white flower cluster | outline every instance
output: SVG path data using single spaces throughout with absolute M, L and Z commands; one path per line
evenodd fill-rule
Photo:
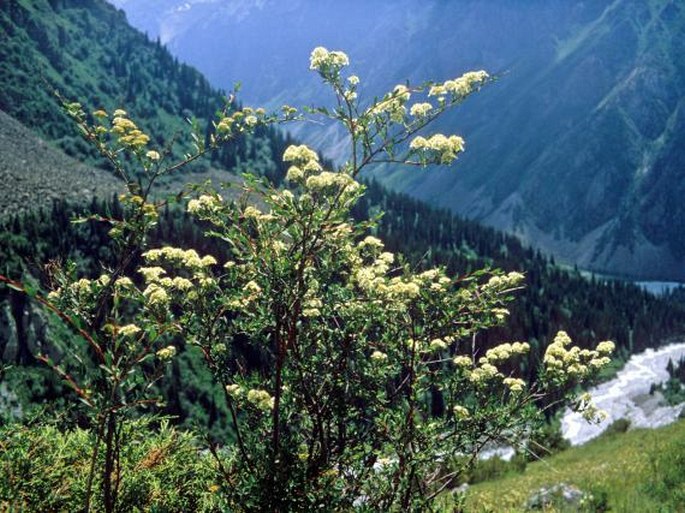
M 440 338 L 436 338 L 432 340 L 431 339 L 429 346 L 429 350 L 435 352 L 445 350 L 448 346 L 447 342 L 444 340 Z
M 482 286 L 482 291 L 505 290 L 517 287 L 522 283 L 525 277 L 522 273 L 514 271 L 502 276 L 493 276 L 487 283 Z
M 247 394 L 247 400 L 251 403 L 257 408 L 261 410 L 269 410 L 273 409 L 275 401 L 274 399 L 267 391 L 259 389 L 250 389 Z
M 266 111 L 262 108 L 252 109 L 254 108 L 246 107 L 241 110 L 235 112 L 229 116 L 222 118 L 216 126 L 217 132 L 222 136 L 227 137 L 235 133 L 239 133 L 252 130 L 258 125 L 265 122 Z
M 344 172 L 335 172 L 323 171 L 319 161 L 318 154 L 305 145 L 291 145 L 285 151 L 283 155 L 283 161 L 292 163 L 286 174 L 286 180 L 301 184 L 309 191 L 313 194 L 328 189 L 336 189 L 343 190 L 347 193 L 351 193 L 358 190 L 361 186 L 350 175 Z M 300 199 L 309 199 L 311 196 L 303 195 Z
M 432 110 L 433 106 L 429 103 L 423 102 L 425 103 L 418 103 L 411 106 L 410 111 L 410 116 L 417 117 L 421 118 L 427 116 L 430 111 Z
M 444 272 L 438 269 L 430 269 L 415 276 L 415 281 L 423 286 L 428 286 L 432 292 L 443 292 L 447 291 L 452 283 L 452 280 L 444 274 Z
M 303 306 L 302 313 L 303 317 L 317 317 L 321 315 L 321 311 L 320 310 L 323 306 L 321 299 L 317 297 L 313 297 L 306 300 Z
M 172 359 L 176 355 L 177 351 L 176 346 L 170 345 L 166 347 L 157 351 L 156 356 L 162 361 L 168 361 Z
M 468 419 L 470 417 L 470 413 L 468 409 L 463 406 L 459 405 L 455 405 L 453 408 L 453 412 L 457 418 L 457 419 L 462 420 Z
M 117 139 L 122 146 L 130 148 L 134 150 L 138 150 L 145 146 L 149 141 L 149 136 L 143 133 L 132 120 L 128 119 L 126 111 L 120 109 L 116 109 L 113 114 L 112 127 L 110 131 Z
M 371 359 L 376 362 L 381 362 L 386 361 L 388 357 L 387 354 L 382 352 L 378 350 L 375 350 L 370 356 Z
M 398 123 L 402 123 L 406 115 L 406 109 L 405 104 L 410 99 L 411 94 L 407 86 L 400 84 L 395 87 L 392 93 L 387 94 L 379 101 L 370 107 L 368 113 L 375 116 L 384 115 L 388 115 L 391 120 Z
M 349 65 L 349 58 L 343 51 L 330 51 L 323 47 L 316 47 L 312 52 L 310 56 L 310 69 L 325 74 L 331 71 L 337 72 L 345 66 Z
M 525 380 L 518 378 L 508 377 L 503 380 L 503 384 L 509 388 L 512 393 L 518 393 L 523 391 L 526 384 Z
M 468 72 L 456 79 L 446 81 L 442 84 L 433 85 L 430 89 L 428 95 L 443 97 L 447 95 L 452 95 L 453 99 L 462 99 L 485 83 L 489 77 L 487 72 L 480 70 L 481 71 Z
M 610 363 L 609 355 L 614 351 L 614 343 L 610 341 L 600 342 L 595 350 L 582 349 L 577 346 L 569 347 L 572 341 L 566 332 L 560 330 L 554 340 L 547 348 L 543 360 L 546 372 L 551 376 L 564 380 L 575 379 L 582 379 Z
M 166 290 L 160 285 L 156 283 L 152 283 L 147 287 L 143 293 L 147 301 L 150 306 L 164 306 L 168 304 L 169 300 L 169 296 Z
M 206 255 L 202 257 L 193 249 L 185 250 L 178 248 L 166 246 L 158 249 L 152 249 L 144 253 L 143 256 L 148 263 L 156 263 L 163 260 L 173 265 L 184 267 L 195 270 L 201 270 L 218 263 L 212 255 Z M 164 273 L 164 270 L 158 267 L 151 268 L 141 268 L 139 272 L 143 273 L 147 281 L 153 281 L 159 278 L 159 274 Z M 147 278 L 149 274 L 152 278 Z
M 226 385 L 225 389 L 228 395 L 235 400 L 238 400 L 242 395 L 244 391 L 240 385 L 236 384 L 230 384 Z
M 131 337 L 137 335 L 141 330 L 137 325 L 133 324 L 127 324 L 118 328 L 117 335 L 124 337 Z
M 480 363 L 479 366 L 472 370 L 469 375 L 469 379 L 473 384 L 477 385 L 481 385 L 491 381 L 495 378 L 501 378 L 502 376 L 497 367 L 490 363 Z
M 435 159 L 441 164 L 448 164 L 456 160 L 458 154 L 464 151 L 464 141 L 461 137 L 454 135 L 448 137 L 443 134 L 435 134 L 427 139 L 421 136 L 415 137 L 410 144 L 410 149 L 430 159 Z
M 457 367 L 467 369 L 472 367 L 473 365 L 473 360 L 471 357 L 464 355 L 459 355 L 455 357 L 454 356 L 453 362 Z
M 72 292 L 78 295 L 86 295 L 92 292 L 92 287 L 93 283 L 90 279 L 82 278 L 69 286 Z
M 290 145 L 285 151 L 283 155 L 283 161 L 292 163 L 286 174 L 286 179 L 293 182 L 300 182 L 309 174 L 320 172 L 322 170 L 317 153 L 305 145 Z
M 512 343 L 505 343 L 488 350 L 485 355 L 481 360 L 485 362 L 494 363 L 506 361 L 516 355 L 522 355 L 526 353 L 530 350 L 529 344 L 525 342 L 516 342 Z
M 188 213 L 194 215 L 205 212 L 214 212 L 218 209 L 222 202 L 221 196 L 217 195 L 201 195 L 199 198 L 190 200 L 188 203 L 187 209 Z
M 323 171 L 323 172 L 308 177 L 305 183 L 307 189 L 313 192 L 329 188 L 335 187 L 335 188 L 355 190 L 359 188 L 360 186 L 352 177 L 344 173 L 339 173 Z

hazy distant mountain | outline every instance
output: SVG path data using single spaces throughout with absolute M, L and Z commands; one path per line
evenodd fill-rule
M 425 200 L 516 233 L 563 258 L 587 268 L 650 277 L 685 279 L 685 144 L 684 78 L 685 4 L 667 0 L 599 0 L 570 2 L 566 0 L 418 1 L 310 1 L 242 0 L 150 1 L 118 0 L 132 23 L 162 41 L 174 54 L 198 67 L 217 85 L 229 88 L 234 81 L 243 82 L 243 98 L 251 103 L 316 103 L 325 98 L 316 78 L 306 70 L 310 48 L 320 45 L 347 50 L 370 98 L 407 78 L 416 83 L 426 78 L 445 80 L 475 67 L 502 74 L 501 78 L 444 122 L 440 128 L 465 135 L 468 152 L 454 170 L 428 172 L 383 170 L 385 182 Z M 335 157 L 340 141 L 327 129 L 307 138 Z

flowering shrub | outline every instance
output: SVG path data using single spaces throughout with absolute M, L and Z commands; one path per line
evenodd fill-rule
M 146 248 L 146 236 L 164 203 L 150 201 L 149 190 L 158 177 L 259 126 L 296 119 L 296 110 L 286 106 L 279 115 L 249 108 L 221 114 L 207 145 L 194 133 L 195 150 L 179 163 L 166 164 L 167 152 L 148 148 L 150 140 L 121 109 L 112 115 L 97 110 L 92 126 L 78 104 L 67 105 L 82 131 L 129 184 L 124 219 L 107 221 L 121 250 L 120 265 L 96 280 L 78 279 L 73 272 L 57 276 L 59 285 L 43 302 L 60 313 L 88 342 L 93 356 L 81 383 L 55 365 L 91 410 L 96 441 L 85 496 L 87 511 L 96 474 L 101 476 L 104 510 L 115 511 L 121 474 L 116 458 L 123 442 L 117 435 L 128 414 L 151 402 L 148 384 L 160 377 L 163 366 L 175 357 L 177 336 L 200 348 L 218 384 L 222 387 L 231 415 L 236 444 L 209 448 L 222 484 L 219 491 L 233 511 L 267 511 L 324 510 L 422 511 L 451 486 L 487 442 L 519 439 L 536 418 L 536 404 L 550 392 L 560 397 L 606 364 L 613 345 L 606 341 L 593 352 L 573 347 L 562 332 L 548 350 L 538 383 L 532 387 L 514 372 L 530 348 L 524 342 L 510 342 L 485 350 L 476 343 L 477 332 L 505 322 L 508 303 L 525 278 L 521 273 L 479 272 L 460 277 L 448 276 L 442 268 L 416 271 L 372 234 L 373 222 L 353 223 L 350 210 L 365 192 L 358 175 L 373 163 L 390 162 L 421 166 L 452 163 L 464 149 L 464 140 L 456 135 L 417 135 L 432 121 L 490 80 L 486 72 L 472 72 L 443 84 L 401 85 L 367 105 L 360 101 L 360 77 L 343 74 L 350 61 L 344 52 L 315 48 L 309 64 L 334 91 L 337 107 L 310 110 L 342 124 L 349 134 L 350 158 L 339 170 L 324 170 L 316 152 L 304 145 L 287 147 L 282 159 L 289 164 L 285 188 L 279 189 L 257 177 L 246 175 L 241 200 L 227 203 L 217 191 L 200 186 L 186 210 L 209 227 L 206 234 L 225 242 L 230 259 L 224 263 L 188 248 Z M 140 166 L 136 181 L 128 170 L 131 163 Z M 137 269 L 131 264 L 139 254 L 145 264 Z M 463 462 L 457 468 L 444 465 L 447 460 Z M 583 398 L 575 406 L 590 408 Z M 104 462 L 97 454 L 104 447 Z

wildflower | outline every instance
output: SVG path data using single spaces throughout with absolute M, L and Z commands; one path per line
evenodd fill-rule
M 447 345 L 444 340 L 440 339 L 441 338 L 432 339 L 429 345 L 429 349 L 432 351 L 438 351 L 443 350 L 447 348 Z
M 312 52 L 310 56 L 310 70 L 318 70 L 326 64 L 329 54 L 328 50 L 324 47 L 316 47 Z
M 161 267 L 156 266 L 154 267 L 141 267 L 138 272 L 143 275 L 146 282 L 151 282 L 158 281 L 161 275 L 167 272 Z
M 409 100 L 410 96 L 409 90 L 406 85 L 401 84 L 396 86 L 393 90 L 393 96 L 398 99 L 402 101 L 403 103 Z
M 481 384 L 494 378 L 500 376 L 498 369 L 493 365 L 489 363 L 484 363 L 472 371 L 469 377 L 470 381 L 475 384 Z
M 611 341 L 602 341 L 597 345 L 596 350 L 599 354 L 606 355 L 610 354 L 614 351 L 615 347 L 615 344 Z
M 115 282 L 115 288 L 120 289 L 125 289 L 130 288 L 134 285 L 131 279 L 127 277 L 119 277 Z
M 301 162 L 306 163 L 310 161 L 318 161 L 318 157 L 317 153 L 305 145 L 291 145 L 287 147 L 283 154 L 283 162 Z
M 358 96 L 356 92 L 351 90 L 349 91 L 345 91 L 344 93 L 344 97 L 347 101 L 351 102 L 357 99 Z
M 425 117 L 433 107 L 430 103 L 418 103 L 413 105 L 410 109 L 410 115 L 414 117 Z
M 151 160 L 153 161 L 157 161 L 160 160 L 161 156 L 160 155 L 157 151 L 153 150 L 151 150 L 146 153 L 146 157 Z
M 156 356 L 162 361 L 168 361 L 172 359 L 176 354 L 177 350 L 175 346 L 170 345 L 166 347 L 157 351 Z
M 360 80 L 358 76 L 356 75 L 352 75 L 348 77 L 347 80 L 351 86 L 355 86 L 359 84 Z
M 334 186 L 343 186 L 350 182 L 351 178 L 348 176 L 343 174 L 331 172 L 323 172 L 320 174 L 311 176 L 306 180 L 305 184 L 308 189 L 315 191 Z
M 378 257 L 378 262 L 388 265 L 392 264 L 394 261 L 395 257 L 393 253 L 389 252 L 382 252 Z
M 453 359 L 453 363 L 458 367 L 466 368 L 472 366 L 473 362 L 471 358 L 467 356 L 463 355 L 458 355 Z
M 172 282 L 172 286 L 176 289 L 180 291 L 186 291 L 192 288 L 193 286 L 192 282 L 186 278 L 180 277 L 175 277 Z
M 489 77 L 487 72 L 480 70 L 481 71 L 468 72 L 460 77 L 447 81 L 442 84 L 436 84 L 430 88 L 428 96 L 444 96 L 448 94 L 452 94 L 453 100 L 457 100 L 461 99 L 474 91 L 483 84 Z
M 71 289 L 78 294 L 86 294 L 91 292 L 91 286 L 92 282 L 85 278 L 81 278 L 75 283 L 71 285 Z
M 420 294 L 420 288 L 418 284 L 412 281 L 403 281 L 394 277 L 391 281 L 390 285 L 387 289 L 389 295 L 399 297 L 397 298 L 412 299 L 416 297 Z
M 150 284 L 143 293 L 146 298 L 151 306 L 159 305 L 163 305 L 169 302 L 169 298 L 168 293 L 160 286 L 156 284 Z
M 330 69 L 334 71 L 338 71 L 343 67 L 349 65 L 349 58 L 343 51 L 329 51 L 323 47 L 317 47 L 312 52 L 310 56 L 310 69 L 323 73 Z
M 503 380 L 503 384 L 508 387 L 511 392 L 516 393 L 522 392 L 525 385 L 525 381 L 518 378 L 514 378 L 508 377 Z
M 359 249 L 367 247 L 373 248 L 382 249 L 384 246 L 382 241 L 376 237 L 372 236 L 366 236 L 358 245 Z
M 378 362 L 387 360 L 388 356 L 384 353 L 380 351 L 376 350 L 371 354 L 370 358 L 373 360 Z
M 243 393 L 244 392 L 241 386 L 237 384 L 230 384 L 226 385 L 225 389 L 229 396 L 233 398 L 235 400 L 239 399 L 239 398 Z
M 457 419 L 462 420 L 464 420 L 470 417 L 470 413 L 469 413 L 468 409 L 460 405 L 455 405 L 453 408 L 453 412 L 457 418 Z
M 128 325 L 121 326 L 118 331 L 118 334 L 125 337 L 137 335 L 141 330 L 139 327 L 134 324 L 126 324 Z
M 259 409 L 264 410 L 269 410 L 273 409 L 274 405 L 274 399 L 267 391 L 259 389 L 250 389 L 247 394 L 247 400 Z
M 288 168 L 286 175 L 286 180 L 293 182 L 296 182 L 303 178 L 304 174 L 303 170 L 299 167 L 294 165 Z
M 216 265 L 217 263 L 216 259 L 213 256 L 209 255 L 205 255 L 205 256 L 201 258 L 200 262 L 203 267 L 207 267 L 212 265 Z
M 188 213 L 193 214 L 197 214 L 203 210 L 207 211 L 212 212 L 216 211 L 219 207 L 222 200 L 221 196 L 215 195 L 201 195 L 198 199 L 194 199 L 189 201 L 187 208 Z
M 262 290 L 260 286 L 254 281 L 249 281 L 243 288 L 243 290 L 250 293 L 255 295 L 260 294 Z

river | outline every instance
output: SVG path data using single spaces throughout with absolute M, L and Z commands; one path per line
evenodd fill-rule
M 669 377 L 666 369 L 669 359 L 676 363 L 685 356 L 685 342 L 672 344 L 656 349 L 649 349 L 630 358 L 623 369 L 618 372 L 616 377 L 589 390 L 597 407 L 608 413 L 607 418 L 599 424 L 590 424 L 578 414 L 567 410 L 562 419 L 561 425 L 562 435 L 573 445 L 580 445 L 598 436 L 614 421 L 623 418 L 630 420 L 631 427 L 654 428 L 669 424 L 675 421 L 683 408 L 683 404 L 676 406 L 663 406 L 658 395 L 650 396 L 649 391 L 652 384 L 666 381 Z

